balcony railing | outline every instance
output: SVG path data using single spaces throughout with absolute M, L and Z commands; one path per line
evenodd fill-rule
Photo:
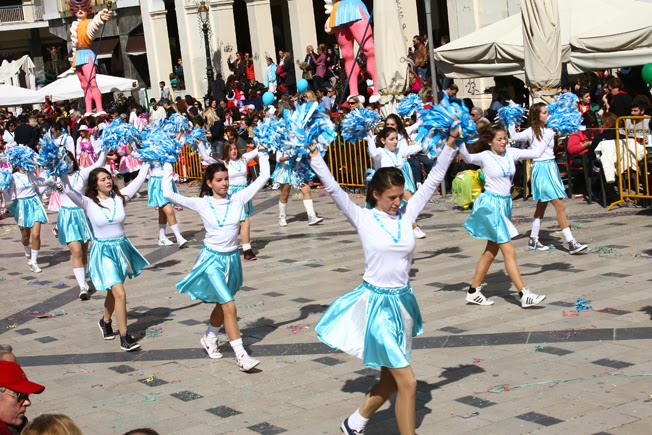
M 42 3 L 33 3 L 29 4 L 25 4 L 13 6 L 0 6 L 0 24 L 21 23 L 29 23 L 39 21 L 43 21 L 44 7 Z

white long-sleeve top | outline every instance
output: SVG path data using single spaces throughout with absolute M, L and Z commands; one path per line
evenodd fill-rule
M 76 205 L 84 210 L 93 228 L 93 232 L 96 239 L 112 239 L 125 236 L 124 227 L 126 216 L 123 202 L 120 197 L 110 197 L 106 199 L 98 199 L 103 208 L 98 205 L 90 198 L 80 193 L 73 188 L 67 174 L 63 174 L 62 179 L 64 187 L 64 191 L 72 201 Z M 149 169 L 148 165 L 144 165 L 140 170 L 137 178 L 133 180 L 124 188 L 120 192 L 125 198 L 125 202 L 128 202 L 137 192 L 144 182 Z
M 465 162 L 479 166 L 482 168 L 485 181 L 485 190 L 500 195 L 509 195 L 511 190 L 512 181 L 516 170 L 514 162 L 529 159 L 537 159 L 546 149 L 546 143 L 539 141 L 534 149 L 521 149 L 508 147 L 505 151 L 503 155 L 498 155 L 489 150 L 484 151 L 476 154 L 470 154 L 464 143 L 459 147 L 459 151 Z
M 106 153 L 102 151 L 97 161 L 92 165 L 88 167 L 82 168 L 78 171 L 72 174 L 69 174 L 69 178 L 71 186 L 74 190 L 80 193 L 83 193 L 89 175 L 91 171 L 104 165 L 106 158 Z M 67 194 L 66 194 L 65 189 L 60 195 L 61 206 L 66 207 L 78 207 Z
M 245 189 L 224 199 L 216 199 L 211 196 L 206 196 L 198 198 L 190 198 L 174 192 L 172 188 L 172 165 L 166 164 L 164 168 L 164 176 L 162 184 L 164 197 L 174 203 L 198 213 L 203 222 L 206 232 L 204 243 L 207 247 L 219 252 L 232 252 L 238 248 L 238 237 L 240 229 L 240 219 L 244 205 L 266 184 L 270 177 L 269 157 L 262 153 L 259 157 L 261 172 L 259 177 Z
M 235 160 L 229 160 L 227 163 L 228 172 L 229 176 L 229 181 L 231 185 L 247 185 L 247 164 L 252 160 L 258 156 L 258 150 L 256 149 L 242 155 L 241 159 Z
M 164 171 L 162 166 L 158 163 L 154 162 L 149 165 L 150 172 L 150 176 L 155 177 L 163 177 L 164 175 Z
M 43 189 L 39 189 L 39 186 L 43 188 L 54 183 L 53 178 L 38 178 L 33 172 L 25 173 L 17 172 L 12 174 L 12 179 L 8 189 L 4 193 L 6 198 L 13 200 L 18 199 L 22 199 L 40 195 Z
M 68 151 L 75 155 L 75 144 L 73 138 L 64 131 L 59 137 L 52 137 L 52 139 L 60 148 L 63 147 Z
M 554 154 L 555 134 L 554 130 L 547 128 L 543 128 L 541 134 L 541 140 L 537 139 L 531 127 L 530 127 L 523 131 L 519 132 L 516 131 L 515 125 L 511 124 L 508 128 L 510 139 L 519 142 L 528 142 L 532 149 L 537 149 L 544 144 L 545 146 L 544 152 L 538 158 L 532 159 L 535 161 L 543 161 L 550 160 L 555 158 Z
M 375 170 L 384 167 L 395 167 L 401 169 L 403 166 L 405 160 L 411 155 L 416 154 L 422 150 L 421 145 L 406 145 L 396 148 L 393 153 L 385 148 L 381 148 L 377 147 L 374 139 L 370 135 L 366 139 L 368 146 L 368 152 L 372 159 Z
M 211 157 L 209 152 L 205 147 L 203 143 L 199 143 L 198 146 L 198 151 L 202 159 L 205 163 L 209 165 L 217 163 L 217 160 L 212 157 Z
M 456 153 L 454 149 L 446 146 L 439 157 L 435 166 L 424 183 L 408 201 L 406 206 L 394 216 L 375 209 L 367 209 L 356 205 L 338 185 L 321 156 L 311 158 L 311 166 L 340 210 L 357 231 L 365 255 L 365 271 L 363 279 L 370 284 L 381 287 L 392 288 L 405 286 L 408 282 L 415 242 L 411 223 L 415 220 L 444 178 L 449 165 Z

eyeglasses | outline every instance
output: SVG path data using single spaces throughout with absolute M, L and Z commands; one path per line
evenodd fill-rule
M 356 101 L 352 100 L 348 101 L 348 104 L 357 104 Z
M 29 394 L 15 392 L 13 391 L 7 390 L 3 392 L 6 393 L 11 396 L 12 396 L 16 399 L 17 403 L 22 403 L 27 400 L 29 400 Z

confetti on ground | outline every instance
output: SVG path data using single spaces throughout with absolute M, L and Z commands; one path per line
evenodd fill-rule
M 65 283 L 61 282 L 59 283 L 54 285 L 51 287 L 58 289 L 62 289 L 68 287 Z
M 42 319 L 46 319 L 64 316 L 67 314 L 64 310 L 59 310 L 46 314 L 41 314 L 36 316 L 37 318 Z
M 18 327 L 18 325 L 16 324 L 11 324 L 13 325 L 9 325 L 8 324 L 7 329 L 14 329 Z
M 588 255 L 589 254 L 597 254 L 601 257 L 619 257 L 623 255 L 616 250 L 610 247 L 601 246 L 597 246 L 597 247 L 587 250 Z
M 344 257 L 345 255 L 343 253 L 337 252 L 333 255 L 337 258 Z
M 95 384 L 90 387 L 92 388 L 102 388 L 103 386 L 103 384 Z
M 31 285 L 33 285 L 44 286 L 48 284 L 48 282 L 46 281 L 40 281 L 36 280 L 28 283 Z
M 481 362 L 482 360 L 479 358 L 473 358 L 473 363 L 476 364 Z
M 576 302 L 576 306 L 575 309 L 578 313 L 582 311 L 588 310 L 592 310 L 593 308 L 592 306 L 588 305 L 587 304 L 591 301 L 586 301 L 585 299 L 580 297 Z
M 151 376 L 145 379 L 144 380 L 145 383 L 150 383 L 154 381 L 155 377 L 156 376 Z
M 160 336 L 163 334 L 162 329 L 162 327 L 158 326 L 154 326 L 146 329 L 145 334 L 146 337 L 151 338 L 155 338 Z
M 579 317 L 579 313 L 575 311 L 562 310 L 563 317 Z
M 476 411 L 468 415 L 458 415 L 456 416 L 463 419 L 467 419 L 479 416 L 480 414 L 480 413 Z
M 444 200 L 436 199 L 438 200 L 429 200 L 428 202 L 432 204 L 442 204 L 447 202 Z
M 1 277 L 0 278 L 0 282 L 6 281 L 5 280 L 5 278 Z
M 585 228 L 580 224 L 572 224 L 571 226 L 571 230 L 574 231 L 581 230 Z
M 545 348 L 542 346 L 534 346 L 532 349 L 533 352 L 540 352 L 544 351 Z
M 301 332 L 302 330 L 306 329 L 310 329 L 310 324 L 299 324 L 295 325 L 291 325 L 286 328 L 290 329 L 292 334 L 297 334 Z
M 577 335 L 578 331 L 590 329 L 594 329 L 597 328 L 593 325 L 586 327 L 573 328 L 569 328 L 562 330 L 550 331 L 550 335 L 558 338 L 565 339 L 569 339 Z
M 144 401 L 147 402 L 153 402 L 157 400 L 156 397 L 147 395 L 146 397 L 145 395 Z

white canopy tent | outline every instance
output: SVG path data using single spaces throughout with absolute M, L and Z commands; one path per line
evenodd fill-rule
M 24 83 L 27 88 L 34 90 L 36 89 L 35 65 L 29 56 L 25 55 L 21 59 L 10 62 L 4 60 L 0 66 L 0 84 L 9 85 L 17 87 L 21 87 L 20 74 L 25 73 Z
M 44 97 L 37 91 L 16 86 L 6 85 L 0 85 L 0 107 L 10 107 L 19 106 L 25 104 L 36 104 L 44 101 Z
M 574 74 L 603 69 L 647 64 L 652 58 L 652 4 L 631 0 L 565 0 L 558 2 L 560 29 L 561 61 L 566 64 L 570 74 Z M 519 13 L 453 41 L 435 50 L 434 55 L 439 70 L 450 78 L 473 78 L 520 74 L 524 72 L 524 54 L 522 17 Z
M 39 92 L 43 97 L 47 96 L 51 96 L 52 101 L 57 101 L 80 98 L 84 97 L 85 91 L 82 87 L 78 78 L 75 74 L 59 79 L 39 90 Z M 138 87 L 137 81 L 126 78 L 97 74 L 96 80 L 102 94 L 113 92 L 120 92 L 129 91 Z

